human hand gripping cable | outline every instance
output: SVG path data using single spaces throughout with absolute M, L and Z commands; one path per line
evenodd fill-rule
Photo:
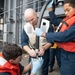
M 43 58 L 41 57 L 42 58 L 38 58 L 38 60 L 36 60 L 32 58 L 32 65 L 33 65 L 31 73 L 33 73 L 35 75 L 37 72 L 41 67 L 43 63 Z
M 31 57 L 36 57 L 36 53 L 34 49 L 30 49 L 28 52 Z
M 38 56 L 39 54 L 39 56 L 43 56 L 45 52 L 45 48 L 43 46 L 39 48 Z

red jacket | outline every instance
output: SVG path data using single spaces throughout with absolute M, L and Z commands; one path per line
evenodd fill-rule
M 12 75 L 20 75 L 20 69 L 19 65 L 13 65 L 3 58 L 2 54 L 0 52 L 0 72 L 8 72 Z
M 73 13 L 70 17 L 66 17 L 63 21 L 60 31 L 61 32 L 62 32 L 69 29 L 71 26 L 75 24 L 75 13 Z M 57 43 L 59 47 L 60 47 L 67 51 L 71 52 L 75 52 L 75 41 L 73 41 L 71 42 L 59 43 Z M 73 38 L 73 40 L 74 40 L 74 39 Z

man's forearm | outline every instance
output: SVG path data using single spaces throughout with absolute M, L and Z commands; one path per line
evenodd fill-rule
M 43 46 L 44 50 L 46 50 L 52 46 L 52 44 L 50 43 L 48 43 Z
M 30 50 L 30 49 L 28 45 L 27 45 L 22 48 L 25 50 L 28 54 Z

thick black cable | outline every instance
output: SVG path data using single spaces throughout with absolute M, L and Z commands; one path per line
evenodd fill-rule
M 37 27 L 40 28 L 41 22 L 45 11 L 47 6 L 52 0 L 48 0 L 50 1 L 46 1 L 41 10 L 38 20 Z M 36 36 L 36 49 L 39 49 L 39 38 L 40 37 Z

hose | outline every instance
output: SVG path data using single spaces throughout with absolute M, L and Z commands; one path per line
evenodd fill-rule
M 48 0 L 50 1 L 46 1 L 41 10 L 40 15 L 38 19 L 37 27 L 40 28 L 41 22 L 45 11 L 47 6 L 52 0 Z M 40 37 L 36 36 L 36 46 L 35 44 L 36 49 L 39 49 L 39 38 Z

